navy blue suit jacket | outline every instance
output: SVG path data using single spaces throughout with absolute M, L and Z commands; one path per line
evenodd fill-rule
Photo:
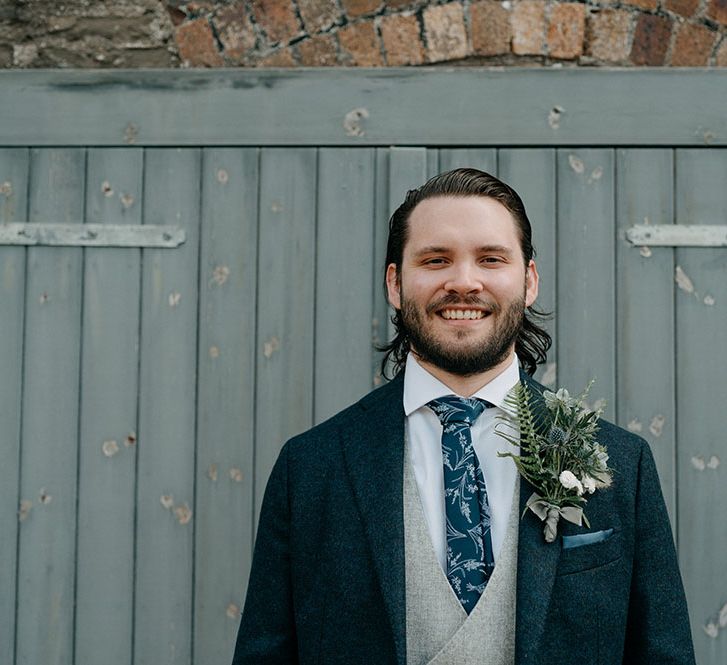
M 248 590 L 232 665 L 365 663 L 406 664 L 403 499 L 404 414 L 402 405 L 403 375 L 398 377 L 324 423 L 287 442 L 270 476 L 263 503 Z M 561 537 L 588 531 L 561 520 L 558 539 L 549 545 L 544 542 L 542 523 L 529 510 L 520 522 L 517 578 L 516 665 L 559 665 L 582 662 L 591 665 L 695 665 L 685 599 L 669 522 L 652 456 L 645 440 L 602 420 L 598 439 L 607 446 L 615 478 L 612 487 L 589 496 L 586 511 L 592 531 L 613 529 L 609 539 L 563 550 Z M 534 488 L 522 481 L 520 501 L 521 511 Z M 531 388 L 543 388 L 528 378 Z

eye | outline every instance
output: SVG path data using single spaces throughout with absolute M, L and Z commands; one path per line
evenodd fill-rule
M 504 258 L 503 260 L 502 257 L 496 256 L 486 256 L 481 259 L 482 264 L 483 263 L 490 264 L 495 264 L 504 262 Z
M 426 265 L 441 265 L 445 264 L 446 260 L 442 257 L 434 257 L 426 259 L 422 262 Z

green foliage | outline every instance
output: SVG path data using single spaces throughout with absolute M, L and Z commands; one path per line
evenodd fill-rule
M 546 391 L 535 400 L 528 386 L 519 382 L 505 398 L 506 409 L 512 417 L 501 417 L 501 424 L 510 429 L 510 433 L 498 427 L 496 432 L 511 444 L 520 448 L 520 454 L 501 451 L 500 456 L 512 458 L 522 476 L 535 487 L 539 495 L 549 503 L 560 508 L 566 506 L 581 506 L 587 502 L 585 495 L 610 485 L 612 472 L 607 466 L 608 455 L 606 449 L 595 442 L 601 410 L 594 411 L 584 408 L 583 404 L 590 388 L 590 384 L 579 398 L 572 398 L 564 389 L 554 393 Z

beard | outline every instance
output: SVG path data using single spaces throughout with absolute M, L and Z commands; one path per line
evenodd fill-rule
M 525 314 L 525 295 L 509 302 L 503 307 L 493 302 L 483 301 L 476 297 L 461 297 L 449 295 L 427 306 L 423 313 L 413 300 L 406 299 L 402 291 L 400 317 L 402 331 L 410 343 L 410 347 L 420 359 L 433 365 L 446 372 L 463 377 L 470 376 L 488 371 L 506 359 L 522 328 Z M 439 339 L 427 324 L 427 316 L 438 316 L 435 312 L 448 305 L 467 305 L 483 308 L 490 311 L 489 317 L 498 317 L 500 321 L 494 321 L 492 333 L 467 345 L 458 346 Z M 470 335 L 465 331 L 457 331 L 456 338 L 463 340 Z

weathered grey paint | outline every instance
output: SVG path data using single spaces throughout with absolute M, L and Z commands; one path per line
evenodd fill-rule
M 20 473 L 20 502 L 33 502 L 27 518 L 20 523 L 19 540 L 16 643 L 18 663 L 46 663 L 50 665 L 70 665 L 73 661 L 73 634 L 76 566 L 77 484 L 81 318 L 83 287 L 83 257 L 81 248 L 32 247 L 27 250 L 27 276 L 25 294 L 25 330 Z M 60 222 L 83 218 L 85 151 L 79 148 L 31 151 L 29 221 L 38 221 L 52 217 Z
M 85 250 L 83 293 L 80 436 L 79 442 L 77 567 L 75 641 L 75 663 L 93 662 L 104 652 L 107 665 L 129 665 L 132 639 L 134 590 L 134 527 L 136 496 L 136 437 L 137 422 L 140 275 L 141 253 L 139 248 L 117 249 L 95 248 Z M 93 149 L 88 152 L 86 179 L 86 218 L 90 223 L 140 224 L 142 216 L 143 151 L 139 149 L 104 150 Z M 114 196 L 109 196 L 103 182 L 113 183 Z
M 0 561 L 4 562 L 0 569 L 0 663 L 14 663 L 16 592 L 19 488 L 23 353 L 26 249 L 19 247 L 0 247 L 0 360 L 2 377 L 0 383 L 0 494 Z M 28 202 L 27 193 L 29 158 L 28 149 L 0 149 L 0 224 L 20 216 L 26 219 Z
M 177 249 L 143 249 L 142 261 L 140 370 L 135 559 L 134 664 L 153 663 L 159 665 L 186 665 L 191 663 L 193 601 L 193 584 L 196 415 L 197 326 L 198 314 L 198 255 L 201 151 L 194 149 L 154 150 L 146 151 L 144 177 L 143 222 L 155 224 L 170 216 L 186 230 L 187 241 Z
M 724 554 L 727 550 L 727 533 L 723 508 L 727 502 L 727 484 L 724 479 L 727 446 L 724 419 L 725 332 L 727 328 L 727 251 L 723 248 L 677 248 L 675 252 L 676 379 L 678 463 L 677 487 L 680 560 L 685 580 L 699 662 L 711 665 L 727 661 L 727 626 L 720 626 L 719 611 L 726 613 L 727 585 L 724 570 Z M 724 150 L 677 150 L 675 163 L 676 215 L 678 223 L 701 223 L 707 219 L 718 220 L 727 209 L 727 155 Z
M 617 304 L 616 339 L 617 375 L 616 408 L 618 424 L 648 439 L 654 453 L 674 531 L 678 533 L 676 503 L 676 429 L 674 358 L 674 250 L 669 248 L 641 248 L 633 246 L 624 237 L 626 230 L 635 224 L 671 224 L 674 220 L 673 153 L 668 149 L 620 149 L 616 155 L 617 222 L 616 257 L 616 292 Z
M 535 258 L 539 278 L 539 294 L 536 302 L 538 310 L 549 315 L 546 321 L 538 317 L 538 322 L 548 331 L 554 341 L 546 364 L 540 366 L 535 376 L 539 380 L 550 386 L 557 385 L 557 352 L 558 346 L 553 315 L 556 310 L 557 240 L 556 227 L 556 155 L 553 149 L 503 149 L 498 152 L 498 176 L 513 187 L 523 199 L 534 234 L 533 238 L 536 254 Z
M 314 421 L 320 422 L 333 415 L 370 391 L 372 382 L 370 374 L 373 300 L 371 276 L 376 270 L 373 264 L 373 254 L 374 163 L 375 155 L 373 149 L 356 149 L 326 148 L 319 151 L 317 186 L 317 227 L 315 315 Z
M 570 387 L 571 392 L 580 393 L 594 379 L 588 401 L 592 405 L 601 400 L 606 402 L 604 416 L 612 420 L 615 416 L 615 340 L 616 320 L 615 297 L 615 233 L 613 152 L 608 149 L 558 149 L 557 160 L 557 258 L 557 304 L 559 308 L 556 326 L 557 335 L 558 383 Z
M 180 226 L 187 240 L 176 248 L 0 247 L 0 530 L 0 661 L 4 663 L 217 664 L 229 663 L 251 557 L 254 526 L 267 476 L 283 440 L 319 421 L 381 381 L 370 340 L 386 340 L 389 314 L 382 286 L 388 217 L 410 188 L 442 169 L 466 164 L 496 171 L 522 194 L 533 225 L 543 308 L 557 312 L 549 327 L 556 341 L 540 380 L 578 390 L 595 375 L 591 400 L 606 397 L 611 417 L 650 440 L 678 539 L 700 665 L 721 665 L 727 655 L 727 632 L 717 621 L 726 594 L 719 555 L 727 546 L 723 516 L 725 442 L 719 416 L 727 257 L 723 247 L 634 247 L 625 232 L 636 224 L 724 224 L 726 160 L 724 148 L 707 148 L 696 128 L 688 142 L 678 126 L 709 128 L 720 92 L 705 93 L 703 109 L 674 107 L 675 140 L 661 137 L 650 116 L 631 116 L 623 136 L 607 120 L 587 142 L 575 127 L 599 111 L 605 92 L 544 120 L 527 148 L 507 134 L 531 112 L 507 119 L 497 142 L 498 118 L 479 117 L 478 131 L 440 120 L 423 130 L 428 108 L 405 129 L 401 119 L 392 125 L 411 145 L 390 147 L 376 123 L 407 111 L 404 91 L 417 77 L 329 72 L 329 85 L 359 86 L 360 98 L 378 94 L 381 115 L 370 114 L 363 137 L 334 138 L 340 126 L 327 105 L 340 102 L 338 94 L 320 97 L 301 122 L 278 126 L 279 148 L 267 133 L 280 108 L 262 120 L 253 147 L 241 147 L 240 132 L 254 132 L 253 121 L 212 125 L 219 107 L 201 102 L 194 112 L 200 132 L 195 138 L 186 119 L 177 128 L 140 125 L 136 138 L 164 144 L 172 132 L 187 149 L 125 146 L 122 123 L 113 147 L 84 149 L 95 140 L 94 128 L 74 148 L 0 149 L 0 221 Z M 58 108 L 111 103 L 125 75 L 102 84 L 105 74 L 58 73 L 60 88 L 38 87 L 38 73 L 28 73 L 27 88 Z M 179 100 L 193 79 L 211 100 L 240 93 L 238 74 L 180 72 L 141 100 Z M 254 104 L 322 83 L 321 72 L 259 73 L 247 89 Z M 685 74 L 588 73 L 604 87 L 612 83 L 674 86 Z M 531 82 L 530 109 L 552 103 L 549 72 L 512 78 Z M 77 120 L 70 117 L 41 139 L 62 144 Z M 478 80 L 485 86 L 505 85 L 505 74 L 484 71 Z M 139 74 L 138 90 L 147 90 L 159 74 Z M 422 79 L 448 90 L 437 72 L 423 72 Z M 314 143 L 321 126 L 330 134 L 324 148 Z M 616 149 L 632 131 L 633 145 Z M 406 79 L 395 96 L 389 86 Z M 682 140 L 692 148 L 672 151 Z
M 195 476 L 194 617 L 194 662 L 199 663 L 228 663 L 244 597 L 251 558 L 253 525 L 256 317 L 259 149 L 210 148 L 203 152 L 198 334 L 197 457 Z
M 282 149 L 270 148 L 261 151 L 259 209 L 259 244 L 257 290 L 256 406 L 255 425 L 255 514 L 258 516 L 267 478 L 279 451 L 286 439 L 309 428 L 313 424 L 314 366 L 316 203 L 317 150 L 309 148 Z
M 665 69 L 599 70 L 519 68 L 436 68 L 415 68 L 186 71 L 0 71 L 3 103 L 0 107 L 0 145 L 263 145 L 352 146 L 375 145 L 488 146 L 583 145 L 725 145 L 727 141 L 727 71 L 721 69 L 670 70 Z

